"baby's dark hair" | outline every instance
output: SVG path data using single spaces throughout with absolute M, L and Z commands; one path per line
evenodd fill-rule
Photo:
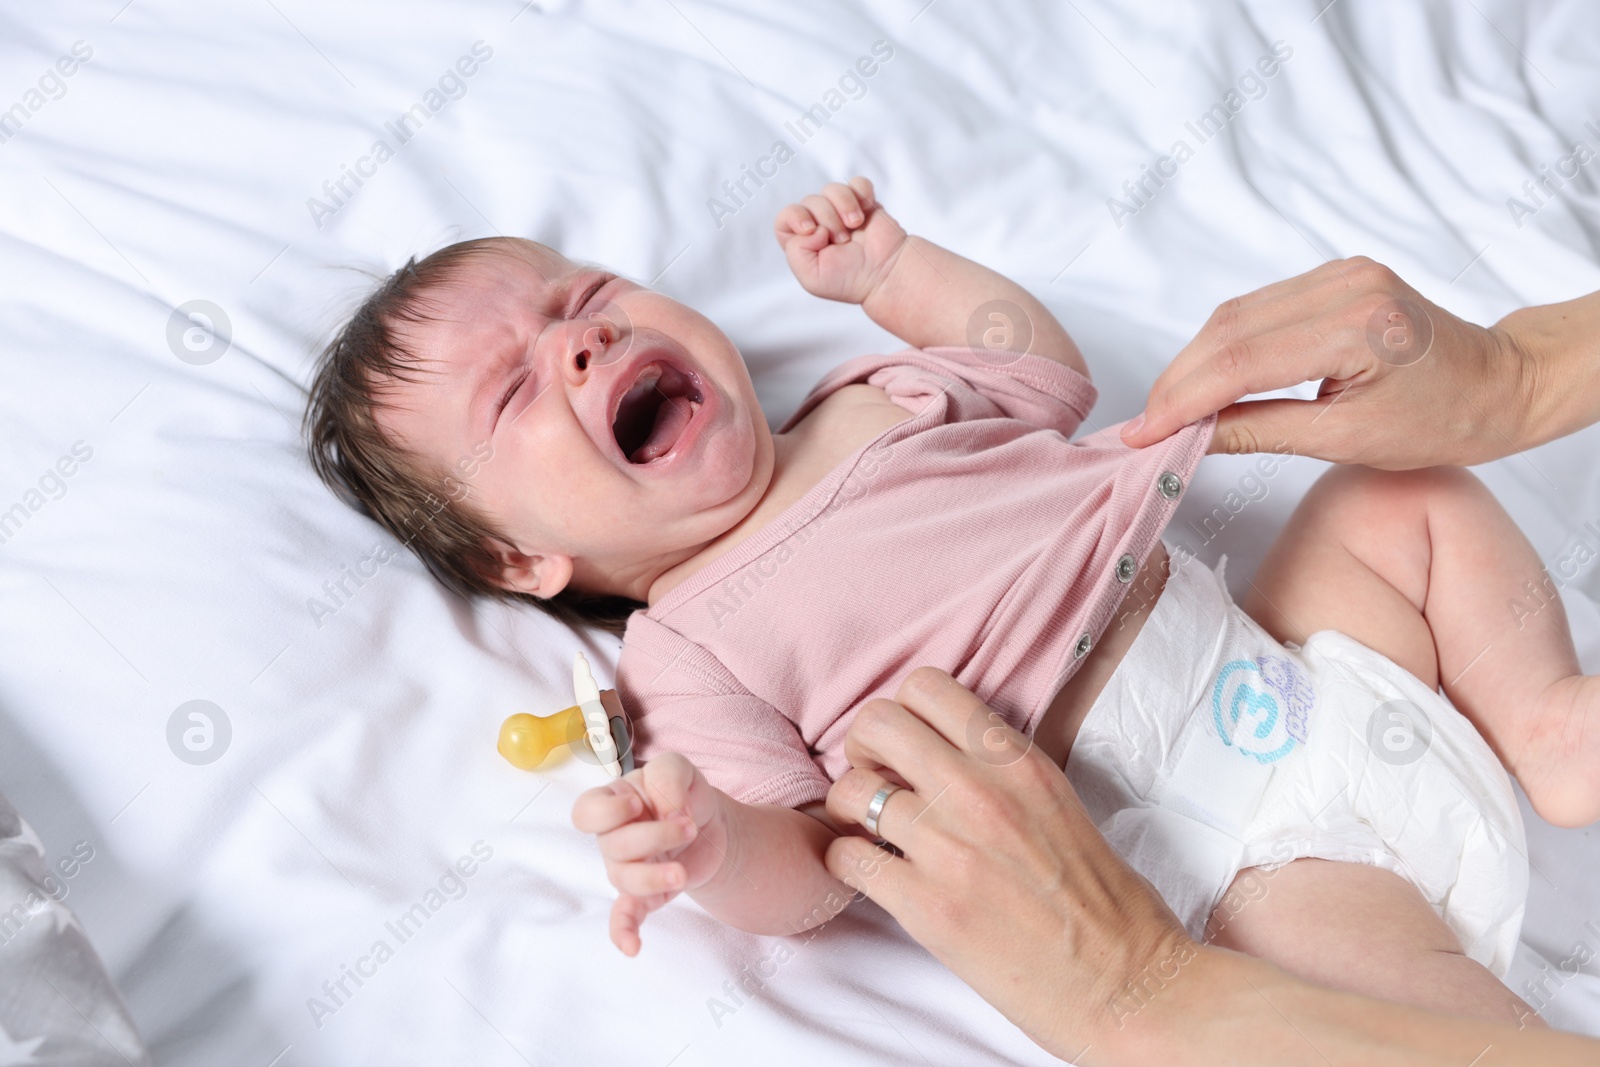
M 409 380 L 420 355 L 408 346 L 399 325 L 433 323 L 437 306 L 429 299 L 470 261 L 492 255 L 519 254 L 528 243 L 518 239 L 490 238 L 454 243 L 419 260 L 413 258 L 374 288 L 320 354 L 303 422 L 312 467 L 334 493 L 370 517 L 410 548 L 440 582 L 466 598 L 485 597 L 534 605 L 568 625 L 592 625 L 620 635 L 630 614 L 646 605 L 627 597 L 586 592 L 570 586 L 550 599 L 512 590 L 497 583 L 503 568 L 490 540 L 513 541 L 469 501 L 460 478 L 405 450 L 383 433 L 374 415 L 381 387 L 393 380 Z

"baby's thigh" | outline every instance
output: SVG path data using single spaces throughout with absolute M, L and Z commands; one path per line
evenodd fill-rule
M 1542 1026 L 1534 1012 L 1486 968 L 1463 954 L 1459 939 L 1412 884 L 1390 871 L 1361 864 L 1301 858 L 1271 872 L 1253 868 L 1240 872 L 1208 924 L 1207 939 L 1211 944 L 1267 959 L 1295 975 L 1326 986 L 1436 1011 Z
M 1388 657 L 1428 684 L 1437 685 L 1438 663 L 1433 634 L 1422 612 L 1428 593 L 1430 559 L 1429 502 L 1442 494 L 1458 494 L 1464 487 L 1457 484 L 1466 472 L 1446 468 L 1409 472 L 1384 472 L 1362 467 L 1335 467 L 1325 472 L 1302 499 L 1253 579 L 1241 607 L 1278 640 L 1299 643 L 1320 630 L 1337 630 Z

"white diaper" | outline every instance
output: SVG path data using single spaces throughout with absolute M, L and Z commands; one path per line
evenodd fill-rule
M 1150 880 L 1196 939 L 1239 870 L 1256 867 L 1272 870 L 1302 856 L 1369 864 L 1395 872 L 1414 884 L 1460 938 L 1468 955 L 1504 978 L 1518 941 L 1528 880 L 1524 829 L 1508 775 L 1474 727 L 1439 694 L 1387 658 L 1335 630 L 1315 632 L 1301 648 L 1277 642 L 1232 602 L 1218 570 L 1193 559 L 1176 568 L 1145 625 L 1088 714 L 1073 745 L 1065 770 L 1100 829 L 1131 864 Z

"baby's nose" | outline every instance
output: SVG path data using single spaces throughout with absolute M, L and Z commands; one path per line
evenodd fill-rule
M 614 341 L 611 325 L 596 318 L 583 332 L 573 357 L 576 368 L 582 372 L 591 366 L 606 363 Z

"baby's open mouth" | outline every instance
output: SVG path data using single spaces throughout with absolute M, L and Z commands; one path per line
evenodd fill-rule
M 652 363 L 643 368 L 637 381 L 621 398 L 613 425 L 613 433 L 623 454 L 631 463 L 646 464 L 669 452 L 690 422 L 703 399 L 694 381 L 688 375 L 665 363 Z

